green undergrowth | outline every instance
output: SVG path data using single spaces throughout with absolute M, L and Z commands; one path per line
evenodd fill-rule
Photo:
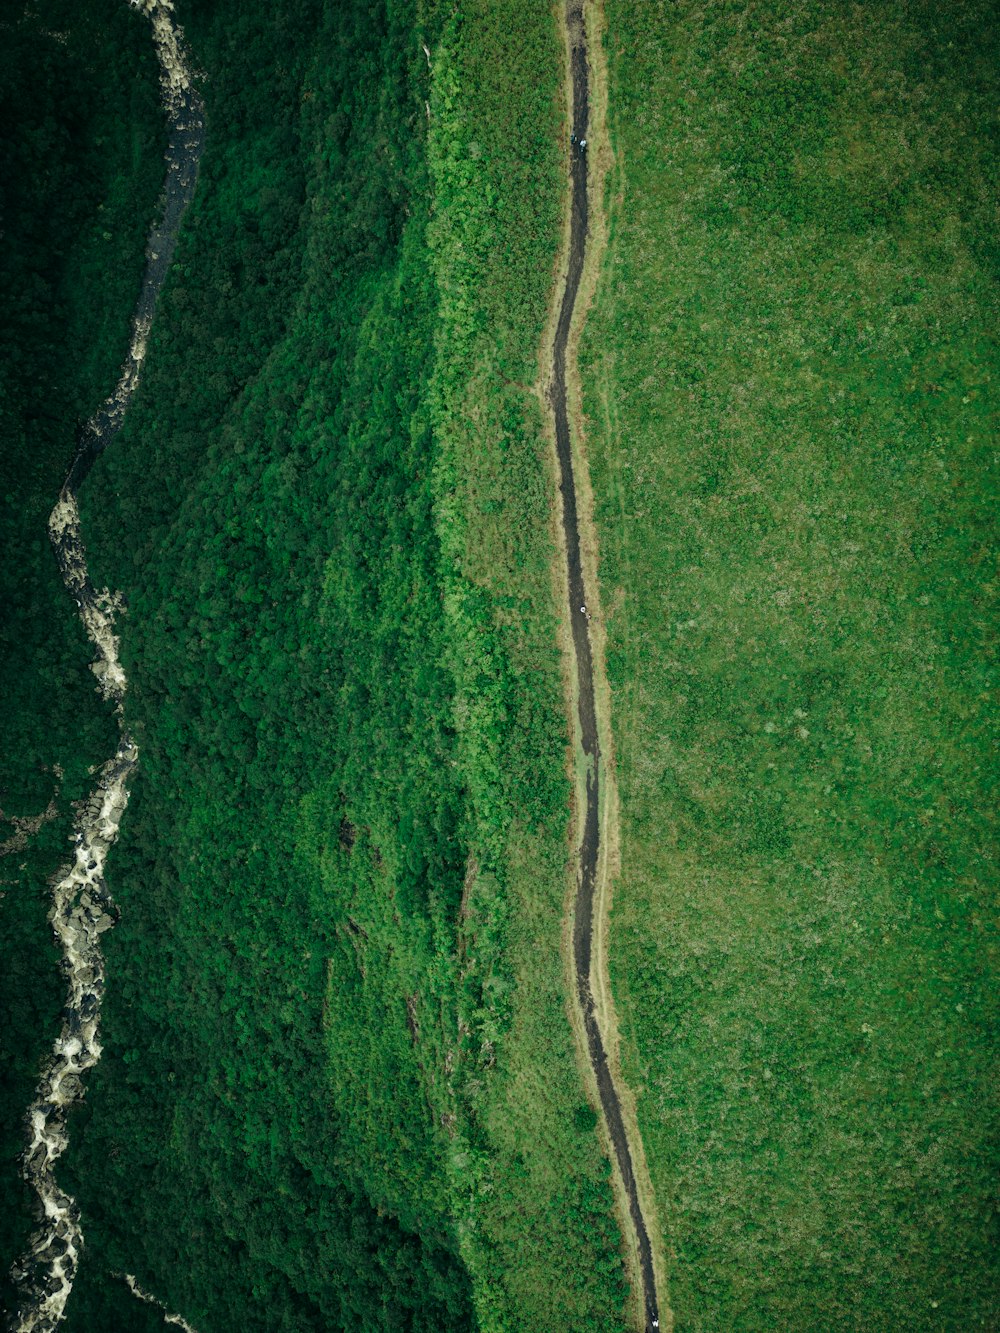
M 47 520 L 72 459 L 77 427 L 115 387 L 142 272 L 144 239 L 162 177 L 163 130 L 148 22 L 122 4 L 96 2 L 85 7 L 59 3 L 6 16 L 0 23 L 0 228 L 0 528 L 4 554 L 0 569 L 0 941 L 0 1010 L 5 1014 L 0 1052 L 0 1186 L 7 1204 L 0 1220 L 0 1301 L 6 1308 L 8 1264 L 23 1246 L 31 1218 L 15 1161 L 24 1144 L 23 1119 L 44 1055 L 57 1031 L 62 984 L 46 918 L 49 905 L 48 880 L 64 858 L 71 827 L 71 804 L 90 789 L 89 768 L 114 753 L 117 729 L 96 693 L 85 635 L 58 575 L 47 534 Z M 14 821 L 46 816 L 36 832 Z
M 1000 1316 L 995 1269 L 996 940 L 991 858 L 996 792 L 987 699 L 995 682 L 996 346 L 996 14 L 986 5 L 685 4 L 673 9 L 608 3 L 612 120 L 619 170 L 611 185 L 612 243 L 585 346 L 584 365 L 622 807 L 623 872 L 613 908 L 611 962 L 625 1061 L 669 1245 L 669 1292 L 680 1330 L 994 1328 Z

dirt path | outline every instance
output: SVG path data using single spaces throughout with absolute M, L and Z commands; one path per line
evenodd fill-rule
M 571 196 L 566 277 L 552 347 L 552 363 L 548 399 L 553 419 L 558 464 L 577 716 L 577 760 L 586 777 L 573 922 L 572 949 L 576 996 L 589 1059 L 627 1205 L 637 1253 L 645 1327 L 649 1333 L 660 1328 L 653 1250 L 636 1180 L 635 1155 L 608 1055 L 614 1034 L 603 1033 L 594 991 L 595 938 L 600 939 L 603 902 L 598 879 L 603 852 L 601 805 L 603 773 L 595 685 L 595 668 L 584 563 L 581 552 L 580 492 L 575 478 L 567 379 L 576 377 L 575 360 L 567 373 L 567 362 L 577 303 L 586 264 L 589 235 L 588 150 L 586 143 L 590 121 L 590 77 L 583 0 L 567 0 L 565 14 L 570 59 L 572 132 L 570 173 Z

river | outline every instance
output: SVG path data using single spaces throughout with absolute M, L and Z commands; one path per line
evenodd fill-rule
M 130 0 L 149 20 L 160 69 L 162 102 L 169 126 L 162 213 L 151 229 L 141 290 L 133 317 L 128 351 L 116 390 L 80 430 L 73 464 L 48 521 L 49 534 L 61 575 L 96 654 L 92 665 L 102 697 L 114 708 L 120 733 L 116 750 L 99 769 L 94 789 L 76 813 L 73 858 L 56 874 L 49 918 L 59 948 L 67 992 L 61 1028 L 26 1115 L 28 1143 L 22 1157 L 22 1174 L 37 1196 L 37 1222 L 26 1252 L 11 1269 L 19 1304 L 7 1326 L 18 1333 L 48 1333 L 63 1319 L 78 1266 L 83 1237 L 79 1206 L 58 1184 L 54 1166 L 68 1145 L 68 1113 L 84 1092 L 83 1076 L 101 1057 L 99 1030 L 105 970 L 101 939 L 119 917 L 103 876 L 106 857 L 117 837 L 139 753 L 127 729 L 123 706 L 127 683 L 113 624 L 125 608 L 121 595 L 94 587 L 88 570 L 77 502 L 78 490 L 94 462 L 116 437 L 139 382 L 158 296 L 171 261 L 182 216 L 193 195 L 204 138 L 204 117 L 169 0 Z

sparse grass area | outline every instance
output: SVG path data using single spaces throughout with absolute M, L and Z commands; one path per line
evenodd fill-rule
M 683 5 L 669 12 L 610 0 L 611 115 L 620 175 L 611 181 L 612 244 L 583 359 L 622 806 L 622 877 L 615 894 L 609 952 L 624 1054 L 670 1251 L 670 1294 L 680 1329 L 996 1328 L 994 1149 L 996 936 L 991 857 L 995 776 L 986 704 L 994 673 L 996 349 L 996 18 L 988 6 Z

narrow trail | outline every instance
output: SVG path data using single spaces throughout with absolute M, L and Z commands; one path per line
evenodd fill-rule
M 601 837 L 600 803 L 602 772 L 594 678 L 594 668 L 581 549 L 580 529 L 567 391 L 567 350 L 587 254 L 589 207 L 587 153 L 578 146 L 587 138 L 590 115 L 588 52 L 583 0 L 566 0 L 565 19 L 569 43 L 572 86 L 571 202 L 568 268 L 555 334 L 549 399 L 554 421 L 566 556 L 570 621 L 577 682 L 578 741 L 585 764 L 586 792 L 573 927 L 572 948 L 576 990 L 589 1056 L 628 1207 L 638 1251 L 646 1331 L 653 1333 L 660 1327 L 651 1242 L 639 1198 L 631 1148 L 596 1009 L 591 978 L 595 927 L 595 901 Z
M 23 1178 L 36 1194 L 37 1223 L 25 1253 L 11 1268 L 19 1308 L 8 1315 L 7 1327 L 17 1333 L 49 1333 L 63 1319 L 78 1267 L 83 1238 L 79 1205 L 58 1185 L 54 1166 L 68 1145 L 68 1112 L 84 1095 L 82 1076 L 100 1060 L 99 1022 L 105 970 L 100 937 L 116 923 L 119 914 L 104 880 L 104 864 L 129 798 L 129 784 L 139 753 L 124 723 L 123 703 L 127 682 L 118 655 L 118 639 L 113 630 L 115 616 L 125 608 L 121 595 L 95 588 L 88 569 L 77 502 L 78 489 L 96 458 L 117 435 L 138 383 L 158 294 L 168 271 L 182 215 L 193 194 L 204 137 L 203 110 L 184 59 L 169 0 L 130 0 L 150 21 L 161 74 L 162 99 L 169 126 L 163 216 L 150 231 L 143 282 L 133 319 L 129 349 L 116 390 L 78 433 L 76 456 L 48 522 L 49 534 L 65 588 L 73 600 L 96 654 L 92 667 L 102 696 L 114 707 L 120 736 L 115 753 L 101 766 L 94 790 L 77 810 L 73 833 L 74 857 L 55 876 L 49 921 L 62 952 L 60 967 L 68 983 L 62 1025 L 26 1115 L 27 1145 L 21 1159 Z

